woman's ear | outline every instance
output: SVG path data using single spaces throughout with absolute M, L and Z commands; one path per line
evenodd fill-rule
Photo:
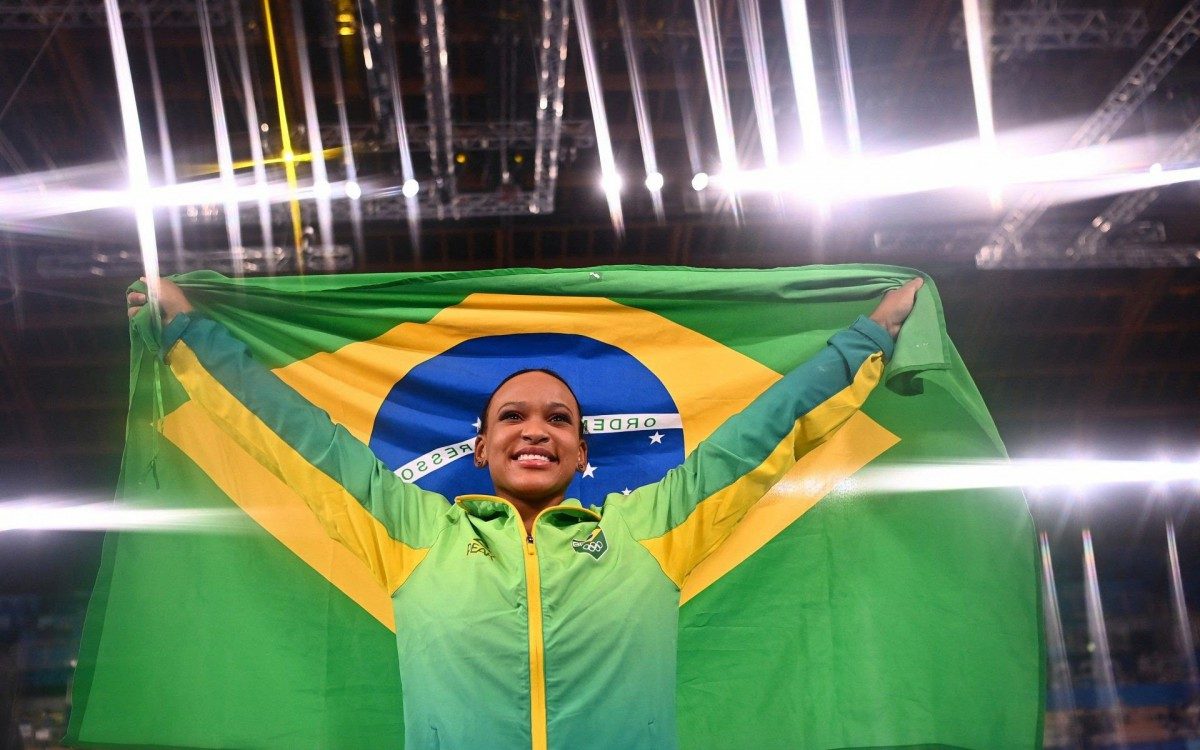
M 484 452 L 485 448 L 485 438 L 483 434 L 479 434 L 476 438 L 474 448 L 474 463 L 477 468 L 484 468 L 487 464 Z
M 582 472 L 585 468 L 588 462 L 588 450 L 586 441 L 581 439 L 580 442 L 580 450 L 576 470 Z

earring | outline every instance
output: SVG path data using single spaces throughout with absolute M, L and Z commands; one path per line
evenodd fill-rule
M 476 459 L 474 463 L 477 468 L 482 468 L 486 466 L 486 461 L 482 459 Z

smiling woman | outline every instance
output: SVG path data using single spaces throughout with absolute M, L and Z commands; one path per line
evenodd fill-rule
M 874 313 L 833 336 L 824 350 L 782 378 L 697 445 L 682 463 L 651 484 L 610 494 L 601 505 L 586 507 L 565 495 L 577 473 L 590 471 L 583 410 L 569 384 L 551 370 L 520 370 L 501 380 L 484 406 L 473 448 L 476 464 L 490 472 L 492 494 L 462 494 L 451 505 L 444 496 L 404 481 L 364 444 L 252 359 L 246 347 L 216 322 L 194 314 L 182 289 L 162 280 L 163 348 L 173 374 L 195 405 L 260 464 L 303 499 L 329 534 L 360 559 L 391 596 L 403 689 L 406 747 L 675 748 L 675 661 L 679 594 L 687 575 L 731 533 L 736 523 L 804 454 L 823 443 L 853 416 L 881 378 L 899 328 L 911 310 L 921 279 L 915 279 L 884 296 Z M 145 295 L 132 291 L 128 299 L 132 316 L 145 304 Z M 602 415 L 606 424 L 618 419 L 663 417 L 648 412 L 641 416 Z
M 544 508 L 562 503 L 575 473 L 583 471 L 587 463 L 587 444 L 584 438 L 584 424 L 578 400 L 571 388 L 561 376 L 547 369 L 520 370 L 504 379 L 490 397 L 480 417 L 481 428 L 475 444 L 475 462 L 477 467 L 488 467 L 496 495 L 512 503 L 525 519 L 527 534 L 532 535 L 532 519 Z

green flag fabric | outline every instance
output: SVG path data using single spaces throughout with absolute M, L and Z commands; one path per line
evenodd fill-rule
M 1035 534 L 1024 500 L 1016 490 L 920 491 L 855 483 L 869 469 L 1005 457 L 993 422 L 948 336 L 936 287 L 927 280 L 878 386 L 859 411 L 787 473 L 681 583 L 678 638 L 677 725 L 681 748 L 1025 748 L 1041 746 L 1044 685 Z M 479 408 L 499 378 L 522 367 L 551 367 L 566 376 L 578 393 L 589 435 L 588 466 L 567 492 L 589 506 L 656 481 L 724 423 L 915 272 L 888 266 L 859 265 L 766 270 L 712 270 L 654 267 L 389 274 L 232 280 L 206 271 L 177 277 L 196 308 L 245 343 L 256 360 L 363 443 L 399 478 L 447 496 L 489 492 L 487 476 L 468 459 Z M 67 741 L 78 746 L 211 748 L 401 748 L 405 734 L 393 612 L 388 593 L 362 562 L 328 537 L 293 488 L 262 470 L 198 408 L 159 357 L 158 328 L 143 314 L 132 325 L 130 407 L 118 502 L 133 507 L 199 510 L 211 528 L 114 532 L 108 536 L 81 646 Z M 603 555 L 603 538 L 588 540 L 584 552 Z

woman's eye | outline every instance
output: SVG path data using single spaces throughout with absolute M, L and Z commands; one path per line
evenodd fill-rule
M 520 417 L 519 413 L 514 411 L 508 411 L 500 413 L 500 420 L 505 421 L 510 420 L 519 419 Z
M 569 423 L 571 422 L 569 415 L 563 414 L 555 414 L 550 417 L 550 420 L 554 422 Z

